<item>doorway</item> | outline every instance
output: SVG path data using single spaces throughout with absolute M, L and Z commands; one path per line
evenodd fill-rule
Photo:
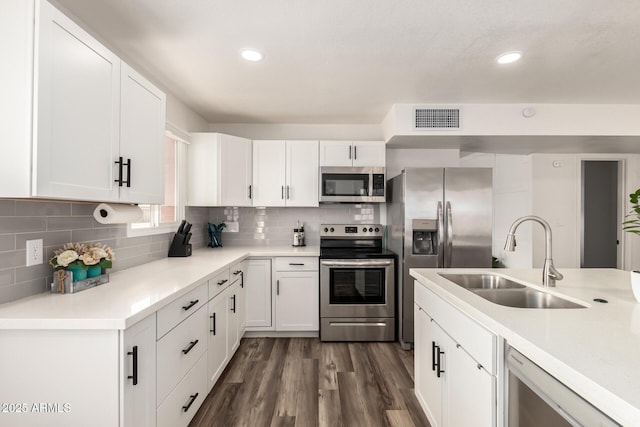
M 621 181 L 621 161 L 592 160 L 582 160 L 582 213 L 581 268 L 621 268 L 621 263 L 619 233 L 621 226 L 619 213 Z

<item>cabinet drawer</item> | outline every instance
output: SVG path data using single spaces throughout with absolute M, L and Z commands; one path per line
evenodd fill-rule
M 276 257 L 275 260 L 275 267 L 276 271 L 296 271 L 300 270 L 313 271 L 319 271 L 319 262 L 317 257 Z
M 209 299 L 214 297 L 230 285 L 230 277 L 229 270 L 227 267 L 223 272 L 219 273 L 208 281 L 208 293 Z
M 230 266 L 229 271 L 230 280 L 231 284 L 232 284 L 239 280 L 243 278 L 243 276 L 246 272 L 246 265 L 245 261 L 244 261 L 236 263 Z
M 180 297 L 173 302 L 159 310 L 157 313 L 157 338 L 159 339 L 181 322 L 195 312 L 201 307 L 205 305 L 207 301 L 207 287 L 203 284 L 190 292 Z
M 158 408 L 157 413 L 157 427 L 182 427 L 187 426 L 200 407 L 207 395 L 207 358 L 204 354 L 196 363 L 195 365 L 173 390 L 165 400 Z
M 456 343 L 461 345 L 466 351 L 492 375 L 496 375 L 497 366 L 495 355 L 497 351 L 497 336 L 446 302 L 434 293 L 415 280 L 415 301 Z
M 160 340 L 157 344 L 157 403 L 162 402 L 169 393 L 206 351 L 207 347 L 208 331 L 207 312 L 206 308 L 201 308 Z

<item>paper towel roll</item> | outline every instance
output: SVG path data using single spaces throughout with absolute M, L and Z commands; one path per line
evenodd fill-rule
M 96 208 L 93 213 L 95 220 L 102 224 L 115 224 L 140 222 L 143 218 L 143 213 L 140 207 L 136 205 L 112 204 L 101 203 Z

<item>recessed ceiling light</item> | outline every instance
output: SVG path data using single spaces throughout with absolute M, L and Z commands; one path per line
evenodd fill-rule
M 240 53 L 241 55 L 245 60 L 254 62 L 261 61 L 263 58 L 263 54 L 260 52 L 254 49 L 242 49 Z
M 496 62 L 500 64 L 506 64 L 514 62 L 518 60 L 522 57 L 522 53 L 517 51 L 515 52 L 510 52 L 502 54 L 496 58 Z

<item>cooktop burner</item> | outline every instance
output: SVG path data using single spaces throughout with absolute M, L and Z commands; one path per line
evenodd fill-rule
M 320 227 L 320 258 L 325 259 L 352 259 L 395 258 L 395 254 L 383 248 L 383 243 L 384 227 L 379 224 L 322 224 Z

